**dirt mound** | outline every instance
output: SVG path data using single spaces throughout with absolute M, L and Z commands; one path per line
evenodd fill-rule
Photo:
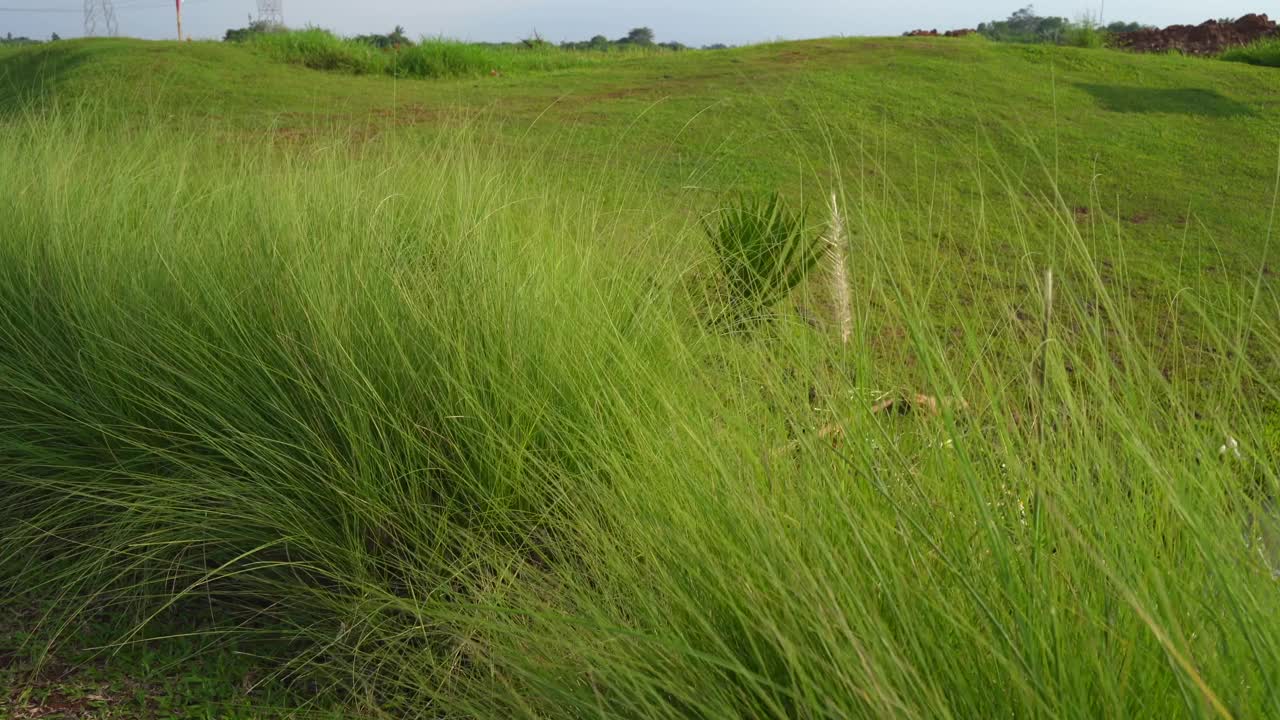
M 1235 46 L 1247 45 L 1257 40 L 1277 35 L 1277 23 L 1269 19 L 1266 14 L 1248 14 L 1231 22 L 1207 21 L 1199 25 L 1175 25 L 1162 29 L 1148 29 L 1115 34 L 1111 41 L 1114 47 L 1140 52 L 1164 52 L 1176 50 L 1189 55 L 1215 55 Z
M 927 30 L 920 30 L 918 29 L 902 34 L 906 37 L 962 37 L 977 33 L 976 29 L 967 29 L 949 30 L 942 33 L 935 29 Z

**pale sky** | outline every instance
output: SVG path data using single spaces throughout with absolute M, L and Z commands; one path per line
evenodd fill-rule
M 911 29 L 975 27 L 981 21 L 1004 18 L 1026 2 L 1023 0 L 753 0 L 396 0 L 283 0 L 285 19 L 290 26 L 318 25 L 345 34 L 387 32 L 400 23 L 412 37 L 441 35 L 465 40 L 508 41 L 527 36 L 535 30 L 550 41 L 586 39 L 598 33 L 615 39 L 636 25 L 653 27 L 659 41 L 676 40 L 693 46 L 721 42 L 732 44 L 841 35 L 897 35 Z M 1070 0 L 1043 0 L 1034 4 L 1038 14 L 1073 18 L 1103 12 L 1105 20 L 1135 20 L 1151 24 L 1198 23 L 1206 19 L 1237 16 L 1266 5 L 1258 0 L 1108 0 Z M 46 38 L 54 31 L 66 38 L 82 34 L 82 0 L 0 0 L 0 33 Z M 256 10 L 257 0 L 184 0 L 184 29 L 197 38 L 220 38 L 227 27 L 242 27 Z M 174 38 L 174 0 L 114 0 L 121 35 L 150 38 Z

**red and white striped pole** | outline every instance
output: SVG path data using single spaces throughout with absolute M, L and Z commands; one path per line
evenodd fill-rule
M 183 40 L 182 22 L 181 10 L 182 12 L 182 0 L 175 0 L 176 6 L 177 32 L 177 37 L 180 42 Z

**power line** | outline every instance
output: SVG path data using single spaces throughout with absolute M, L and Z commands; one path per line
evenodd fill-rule
M 22 13 L 43 14 L 65 13 L 66 14 L 83 12 L 81 10 L 69 8 L 33 8 L 11 7 L 0 7 L 0 12 Z
M 83 14 L 84 30 L 84 37 L 92 37 L 98 35 L 99 24 L 107 35 L 113 37 L 118 35 L 118 26 L 112 0 L 84 0 Z
M 0 8 L 0 13 L 47 14 L 76 14 L 83 13 L 82 9 L 68 7 L 64 8 L 58 7 L 53 8 L 45 7 L 15 7 L 5 6 Z M 127 1 L 119 3 L 113 3 L 115 10 L 155 9 L 171 7 L 173 4 L 171 0 L 141 0 Z M 184 0 L 184 5 L 202 1 L 200 0 Z
M 282 27 L 284 24 L 283 7 L 283 0 L 258 0 L 258 21 L 268 25 Z

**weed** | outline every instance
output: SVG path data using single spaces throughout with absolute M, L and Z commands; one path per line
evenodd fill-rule
M 758 322 L 803 281 L 822 255 L 823 243 L 819 235 L 806 226 L 805 212 L 791 210 L 779 194 L 774 193 L 763 197 L 743 197 L 720 209 L 713 220 L 708 220 L 706 226 L 728 294 L 728 306 L 723 315 L 734 326 Z

